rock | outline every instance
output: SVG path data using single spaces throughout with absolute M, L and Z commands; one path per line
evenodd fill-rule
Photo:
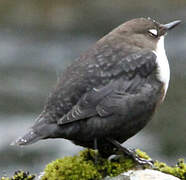
M 144 169 L 146 170 L 131 170 L 127 172 L 123 173 L 116 177 L 111 178 L 109 177 L 104 178 L 104 180 L 180 180 L 180 179 L 174 176 L 160 172 L 160 171 L 148 169 Z

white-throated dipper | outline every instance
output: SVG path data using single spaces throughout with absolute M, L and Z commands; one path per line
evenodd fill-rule
M 35 123 L 25 135 L 17 140 L 14 144 L 21 145 L 25 145 L 30 144 L 42 139 L 53 138 L 62 138 L 70 140 L 76 144 L 90 148 L 98 148 L 98 150 L 103 157 L 107 157 L 113 153 L 118 149 L 131 156 L 139 162 L 143 162 L 138 158 L 135 157 L 131 151 L 119 145 L 138 132 L 148 123 L 155 111 L 157 106 L 164 100 L 167 90 L 169 82 L 170 74 L 169 66 L 164 47 L 164 35 L 171 29 L 178 25 L 181 21 L 177 20 L 167 24 L 161 24 L 149 18 L 138 18 L 126 22 L 115 29 L 98 41 L 92 47 L 73 62 L 62 74 L 56 87 L 49 97 L 43 111 L 37 119 Z

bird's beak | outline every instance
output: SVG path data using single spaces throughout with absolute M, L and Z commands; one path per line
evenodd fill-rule
M 167 24 L 163 24 L 162 27 L 164 30 L 165 31 L 171 30 L 172 29 L 181 23 L 181 20 L 177 20 L 172 22 L 171 22 Z

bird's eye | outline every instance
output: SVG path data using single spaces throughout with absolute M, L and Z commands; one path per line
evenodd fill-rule
M 156 37 L 158 37 L 158 31 L 155 29 L 152 29 L 148 30 L 148 32 L 151 36 Z

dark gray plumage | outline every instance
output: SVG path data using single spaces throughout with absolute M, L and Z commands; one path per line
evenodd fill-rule
M 107 140 L 109 138 L 122 143 L 135 134 L 144 127 L 151 118 L 157 106 L 161 101 L 163 92 L 164 84 L 157 77 L 157 66 L 155 50 L 159 37 L 166 32 L 162 25 L 150 19 L 140 18 L 126 22 L 101 39 L 91 48 L 72 63 L 62 74 L 59 82 L 54 90 L 49 97 L 43 111 L 29 131 L 26 135 L 16 141 L 16 144 L 23 145 L 29 144 L 38 141 L 39 139 L 56 138 L 63 138 L 68 139 L 79 145 L 86 147 L 94 148 L 94 139 L 97 139 L 98 149 L 103 156 L 109 156 L 114 146 Z M 157 29 L 159 36 L 154 37 L 147 31 L 150 29 Z

